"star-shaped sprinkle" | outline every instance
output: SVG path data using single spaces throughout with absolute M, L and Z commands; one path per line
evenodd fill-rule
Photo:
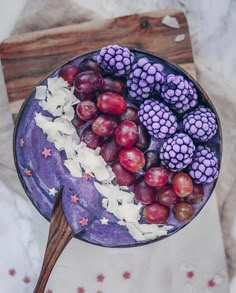
M 20 146 L 23 147 L 25 142 L 24 143 L 24 139 L 22 137 L 20 140 Z
M 208 282 L 208 287 L 212 287 L 211 288 L 215 287 L 216 284 L 214 280 L 212 279 L 211 278 Z
M 89 180 L 91 177 L 92 176 L 87 173 L 85 173 L 84 172 L 83 177 L 85 180 Z
M 23 280 L 24 283 L 26 284 L 30 283 L 30 281 L 29 277 L 25 276 Z
M 109 220 L 107 218 L 103 217 L 104 218 L 100 219 L 101 224 L 103 225 L 107 225 Z
M 125 280 L 130 279 L 130 275 L 132 275 L 128 272 L 124 272 L 123 275 L 122 275 Z
M 49 195 L 52 195 L 54 198 L 57 193 L 57 191 L 54 187 L 50 189 L 49 190 Z
M 31 170 L 30 170 L 26 168 L 25 170 L 24 168 L 24 174 L 29 177 L 32 176 Z
M 9 275 L 14 276 L 16 273 L 15 269 L 10 269 L 9 271 Z
M 72 195 L 71 198 L 71 203 L 72 203 L 76 204 L 78 200 L 78 199 L 77 195 Z
M 84 293 L 85 291 L 83 287 L 79 287 L 77 290 L 77 293 Z
M 194 276 L 194 272 L 192 271 L 188 271 L 186 274 L 187 278 L 192 279 Z
M 53 292 L 50 288 L 49 290 L 48 288 L 47 293 L 53 293 Z
M 101 291 L 97 291 L 97 293 L 103 293 Z
M 97 282 L 103 282 L 105 277 L 103 276 L 105 275 L 99 274 L 97 277 Z
M 79 223 L 82 225 L 80 226 L 84 226 L 88 225 L 88 219 L 86 218 L 82 218 Z
M 46 158 L 51 156 L 51 149 L 44 148 L 43 153 L 42 151 L 42 155 L 45 157 L 43 158 Z

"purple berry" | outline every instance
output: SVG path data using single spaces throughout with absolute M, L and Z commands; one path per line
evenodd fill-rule
M 127 85 L 129 94 L 131 98 L 136 99 L 134 100 L 142 101 L 146 99 L 154 92 L 159 92 L 162 85 L 164 81 L 164 67 L 160 64 L 157 63 L 153 64 L 145 57 L 139 59 L 137 63 L 133 65 L 127 81 Z
M 174 172 L 179 171 L 187 167 L 192 161 L 195 149 L 193 142 L 189 136 L 183 133 L 178 133 L 164 142 L 161 148 L 160 155 L 161 163 L 169 169 Z
M 164 104 L 163 103 L 153 99 L 149 99 L 144 101 L 144 103 L 140 106 L 139 113 L 138 111 L 139 118 L 142 123 L 147 129 L 150 135 L 156 138 L 164 138 L 168 137 L 172 135 L 176 132 L 177 126 L 177 120 L 175 116 L 169 108 Z
M 214 113 L 208 108 L 203 106 L 199 106 L 194 110 L 189 113 L 185 114 L 183 120 L 183 125 L 185 132 L 186 132 L 193 138 L 199 140 L 203 142 L 207 141 L 213 137 L 216 134 L 217 128 L 216 118 Z
M 195 107 L 196 106 L 198 101 L 198 97 L 197 92 L 192 82 L 186 80 L 183 76 L 171 74 L 169 74 L 161 89 L 161 95 L 165 102 L 173 109 L 179 113 L 183 113 Z
M 193 178 L 194 182 L 199 184 L 200 183 L 204 184 L 205 183 L 210 183 L 214 181 L 218 176 L 218 160 L 214 153 L 209 147 L 205 146 L 198 146 L 195 153 L 192 163 L 189 167 L 189 175 Z
M 102 48 L 97 58 L 97 61 L 104 70 L 112 73 L 113 75 L 118 76 L 122 76 L 128 74 L 131 68 L 131 66 L 134 60 L 134 54 L 130 52 L 129 48 L 122 47 L 118 45 L 109 45 L 109 46 Z

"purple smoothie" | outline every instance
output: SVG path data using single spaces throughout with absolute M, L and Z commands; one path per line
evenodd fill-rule
M 48 142 L 47 137 L 35 123 L 35 113 L 41 113 L 45 116 L 50 117 L 50 114 L 42 110 L 38 103 L 38 100 L 34 100 L 35 92 L 34 90 L 25 102 L 19 114 L 17 124 L 15 130 L 15 160 L 19 176 L 25 190 L 32 202 L 38 210 L 46 219 L 50 220 L 54 199 L 50 192 L 53 188 L 58 191 L 64 185 L 63 198 L 63 206 L 68 222 L 75 231 L 83 230 L 75 236 L 90 243 L 110 247 L 123 247 L 141 245 L 162 239 L 166 237 L 160 237 L 154 240 L 138 241 L 132 237 L 126 227 L 118 224 L 119 220 L 102 206 L 102 197 L 93 184 L 95 179 L 76 178 L 71 175 L 63 163 L 66 158 L 65 151 L 58 152 L 53 143 Z M 162 64 L 165 68 L 165 75 L 173 73 L 181 75 L 189 79 L 191 78 L 175 66 L 163 59 L 147 53 L 131 50 L 135 58 L 147 57 L 150 61 Z M 218 126 L 218 130 L 208 143 L 214 150 L 219 160 L 219 167 L 221 156 L 221 137 L 219 120 L 217 120 Z M 216 180 L 211 183 L 203 185 L 205 195 L 201 203 L 193 205 L 195 217 L 208 200 L 216 183 Z M 180 222 L 175 219 L 171 212 L 167 224 L 173 226 L 173 229 L 169 231 L 167 237 L 184 227 L 187 223 Z M 211 108 L 216 115 L 218 117 L 211 102 L 205 98 L 206 96 L 200 87 L 193 81 L 198 92 L 201 104 L 206 105 Z M 94 59 L 98 52 L 89 53 L 74 59 L 68 63 L 78 66 L 84 58 L 89 58 Z M 152 138 L 149 149 L 160 149 L 162 141 Z M 45 158 L 42 154 L 44 148 L 51 150 L 51 155 Z M 71 202 L 71 196 L 75 196 L 79 199 L 76 205 Z M 85 227 L 80 223 L 83 218 L 88 219 L 88 225 Z M 49 77 L 53 77 L 58 76 L 59 68 L 50 74 Z M 104 217 L 109 220 L 106 225 L 102 224 L 100 220 Z M 47 84 L 47 80 L 43 80 L 42 84 Z M 127 102 L 132 105 L 133 101 L 130 100 Z M 176 114 L 178 120 L 180 114 Z M 142 218 L 140 222 L 144 222 Z

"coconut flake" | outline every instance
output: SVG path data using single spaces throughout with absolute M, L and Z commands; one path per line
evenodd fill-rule
M 79 163 L 78 160 L 74 159 L 69 159 L 71 160 L 66 160 L 64 161 L 64 165 L 69 171 L 72 176 L 75 177 L 81 178 L 82 176 L 82 171 Z
M 96 189 L 105 197 L 109 199 L 114 199 L 120 203 L 129 203 L 133 202 L 134 198 L 134 194 L 130 192 L 126 192 L 122 190 L 120 190 L 119 185 L 115 186 L 112 184 L 102 185 L 97 182 L 94 183 Z
M 128 223 L 136 223 L 140 220 L 141 216 L 140 214 L 140 210 L 142 206 L 143 205 L 139 203 L 138 205 L 134 204 L 127 203 L 123 203 L 121 206 L 120 204 L 117 210 L 117 215 L 119 219 L 124 220 Z
M 105 198 L 102 199 L 102 204 L 103 208 L 107 209 L 109 200 Z
M 162 23 L 164 25 L 172 28 L 179 29 L 180 27 L 178 20 L 174 17 L 168 15 L 164 17 L 163 16 Z
M 118 203 L 117 201 L 113 199 L 109 199 L 108 202 L 107 211 L 115 215 L 116 215 L 118 207 Z
M 54 78 L 48 78 L 47 83 L 49 92 L 53 95 L 56 91 L 69 86 L 68 82 L 63 79 L 64 78 L 58 77 L 60 78 L 56 77 L 52 77 Z
M 180 42 L 184 40 L 185 38 L 185 34 L 178 34 L 175 38 L 175 42 Z
M 131 236 L 137 241 L 144 241 L 145 239 L 144 235 L 139 231 L 141 230 L 137 229 L 137 228 L 134 224 L 130 223 L 127 223 L 126 226 Z
M 37 86 L 36 89 L 35 95 L 35 99 L 40 100 L 45 100 L 47 96 L 47 86 L 41 85 L 43 86 Z

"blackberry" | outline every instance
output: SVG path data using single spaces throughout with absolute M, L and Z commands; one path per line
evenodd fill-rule
M 128 74 L 131 69 L 131 66 L 134 61 L 134 55 L 128 48 L 122 47 L 118 45 L 109 45 L 109 46 L 102 48 L 98 56 L 97 57 L 97 61 L 104 70 L 109 72 L 115 75 L 116 76 L 122 76 Z
M 164 69 L 163 65 L 157 63 L 153 64 L 145 57 L 138 59 L 138 62 L 133 65 L 127 81 L 127 85 L 129 94 L 131 98 L 138 101 L 142 101 L 146 99 L 154 92 L 159 92 L 162 84 L 164 81 Z
M 179 75 L 169 74 L 167 77 L 166 81 L 164 83 L 161 88 L 161 95 L 165 102 L 173 109 L 179 113 L 183 113 L 196 106 L 198 101 L 198 97 L 197 92 L 192 82 L 191 81 L 187 81 L 183 76 Z
M 163 144 L 160 151 L 160 159 L 162 164 L 172 171 L 176 172 L 181 170 L 187 167 L 192 161 L 195 149 L 195 144 L 194 146 L 193 142 L 189 136 L 183 133 L 178 133 L 173 136 L 163 143 Z
M 214 113 L 208 108 L 203 106 L 198 106 L 197 108 L 189 113 L 184 115 L 183 120 L 183 125 L 185 132 L 186 132 L 193 138 L 199 140 L 203 142 L 207 141 L 213 137 L 216 133 L 217 129 L 216 117 Z
M 189 167 L 189 174 L 193 179 L 196 183 L 200 184 L 209 183 L 213 182 L 218 176 L 218 160 L 213 151 L 207 146 L 198 146 L 195 153 L 192 163 Z
M 139 119 L 146 128 L 151 136 L 155 137 L 156 138 L 164 138 L 168 137 L 172 135 L 176 132 L 177 126 L 177 120 L 175 116 L 170 109 L 166 105 L 159 101 L 152 99 L 146 99 L 140 107 L 138 114 L 139 118 Z

